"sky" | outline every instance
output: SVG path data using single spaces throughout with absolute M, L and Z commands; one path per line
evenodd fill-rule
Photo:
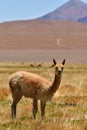
M 21 20 L 25 20 L 34 19 L 44 15 L 47 14 L 47 13 L 52 11 L 59 7 L 63 4 L 67 2 L 68 1 L 70 0 L 0 0 L 0 22 L 11 21 Z M 82 1 L 87 3 L 87 0 L 82 0 Z

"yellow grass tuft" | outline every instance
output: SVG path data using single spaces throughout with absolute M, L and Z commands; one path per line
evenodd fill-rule
M 64 84 L 66 85 L 60 86 L 60 88 L 58 90 L 59 96 L 78 96 L 80 92 L 79 88 L 76 87 L 69 84 Z
M 5 98 L 10 95 L 10 89 L 6 88 L 0 88 L 0 99 Z

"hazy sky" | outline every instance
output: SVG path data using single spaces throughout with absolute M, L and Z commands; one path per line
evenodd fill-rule
M 52 11 L 60 6 L 66 2 L 70 0 L 0 0 L 0 22 L 9 21 L 18 20 L 33 19 L 41 16 L 51 11 Z M 87 3 L 87 0 L 81 0 L 83 1 Z

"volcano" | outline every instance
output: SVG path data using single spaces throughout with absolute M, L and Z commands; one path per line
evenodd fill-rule
M 83 2 L 80 0 L 70 0 L 64 4 L 63 5 L 52 12 L 49 13 L 41 17 L 40 18 L 40 19 L 49 20 L 57 20 L 72 21 L 81 21 L 79 19 L 87 17 L 87 4 Z M 84 23 L 84 18 L 83 21 Z

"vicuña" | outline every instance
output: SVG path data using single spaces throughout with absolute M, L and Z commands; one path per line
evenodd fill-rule
M 51 83 L 46 79 L 40 76 L 39 75 L 24 71 L 20 71 L 15 73 L 11 75 L 9 82 L 9 85 L 11 90 L 13 101 L 12 105 L 11 106 L 12 118 L 15 117 L 16 117 L 16 108 L 17 104 L 20 100 L 23 97 L 21 96 L 29 97 L 33 99 L 33 115 L 36 120 L 36 116 L 38 109 L 37 101 L 40 100 L 41 104 L 41 114 L 42 118 L 43 118 L 45 114 L 45 110 L 46 102 L 52 99 L 52 98 L 59 87 L 61 81 L 61 77 L 62 75 L 65 62 L 65 58 L 62 63 L 57 63 L 55 59 L 53 59 L 53 61 L 55 69 L 55 74 L 53 82 Z

